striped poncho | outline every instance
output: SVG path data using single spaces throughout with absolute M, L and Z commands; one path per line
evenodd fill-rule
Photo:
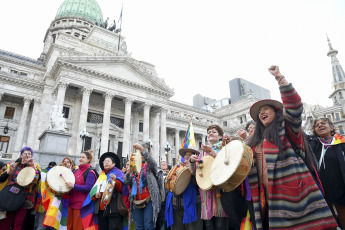
M 266 159 L 268 178 L 268 188 L 269 192 L 267 201 L 269 229 L 299 229 L 328 229 L 337 225 L 318 187 L 308 169 L 301 158 L 296 155 L 285 135 L 285 131 L 299 147 L 304 150 L 301 127 L 301 116 L 303 109 L 302 103 L 300 97 L 291 84 L 280 88 L 284 109 L 284 116 L 285 120 L 282 126 L 283 128 L 278 131 L 279 134 L 282 151 L 274 144 L 265 139 L 263 142 L 263 151 Z M 252 196 L 256 226 L 257 229 L 262 229 L 262 220 L 260 210 L 260 193 L 258 178 L 258 174 L 256 157 L 254 157 L 254 165 L 251 169 L 248 175 L 250 188 Z

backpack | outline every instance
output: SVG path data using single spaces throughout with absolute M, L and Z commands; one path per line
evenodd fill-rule
M 86 170 L 83 174 L 84 182 L 86 182 L 86 179 L 89 172 L 91 170 L 95 173 L 96 177 L 96 181 L 98 179 L 99 175 L 99 174 L 96 169 L 97 168 L 90 167 L 87 169 Z

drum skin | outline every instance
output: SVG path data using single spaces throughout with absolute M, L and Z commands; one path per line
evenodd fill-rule
M 142 160 L 142 156 L 139 150 L 136 150 L 136 152 L 133 152 L 130 158 L 130 167 L 131 171 L 136 173 L 139 174 L 141 173 Z
M 251 167 L 251 163 L 252 151 L 244 142 L 237 140 L 233 140 L 225 146 L 222 149 L 217 155 L 211 169 L 211 179 L 212 183 L 223 190 L 223 191 L 228 192 L 233 190 L 240 185 L 248 174 Z
M 183 193 L 187 187 L 190 182 L 191 178 L 191 173 L 189 169 L 186 165 L 182 164 L 177 164 L 171 169 L 166 177 L 165 182 L 165 188 L 176 195 L 179 195 Z
M 196 175 L 195 175 L 198 186 L 203 190 L 212 190 L 216 189 L 216 187 L 212 182 L 210 176 L 212 166 L 214 163 L 215 158 L 209 155 L 202 157 L 202 167 L 200 167 L 200 163 L 198 163 L 198 166 L 196 170 Z
M 69 192 L 72 188 L 67 187 L 66 182 L 70 182 L 74 184 L 75 184 L 75 178 L 73 172 L 69 169 L 63 166 L 55 166 L 48 171 L 47 176 L 47 180 L 46 187 L 53 193 L 57 195 L 62 195 Z
M 26 188 L 30 187 L 38 181 L 38 177 L 36 176 L 36 172 L 34 168 L 30 167 L 26 167 L 22 169 L 21 169 L 17 176 L 17 180 L 16 181 L 18 184 L 19 185 Z

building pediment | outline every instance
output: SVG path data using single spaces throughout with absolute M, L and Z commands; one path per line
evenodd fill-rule
M 87 82 L 92 84 L 93 78 L 100 78 L 111 83 L 119 83 L 149 90 L 150 91 L 162 94 L 169 98 L 173 96 L 174 94 L 173 90 L 165 83 L 163 79 L 158 78 L 153 66 L 144 62 L 140 62 L 129 57 L 107 56 L 109 57 L 99 56 L 79 56 L 75 57 L 62 57 L 58 58 L 53 67 L 51 73 L 52 79 L 57 79 L 63 71 L 65 76 L 73 77 L 73 74 L 67 75 L 68 69 L 74 72 L 83 73 L 89 81 Z

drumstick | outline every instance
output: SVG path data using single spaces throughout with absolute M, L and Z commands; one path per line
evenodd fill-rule
M 65 182 L 66 184 L 67 182 L 61 173 L 60 175 Z

